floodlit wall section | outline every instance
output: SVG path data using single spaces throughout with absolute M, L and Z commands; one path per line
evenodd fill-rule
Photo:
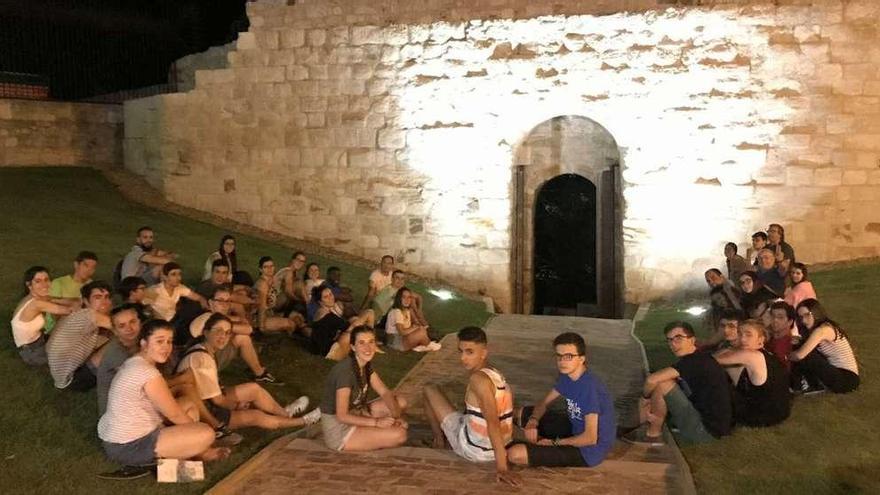
M 120 165 L 122 161 L 123 109 L 121 105 L 111 105 L 7 99 L 0 99 L 0 166 L 90 166 L 104 168 Z
M 125 159 L 128 169 L 144 175 L 173 201 L 375 260 L 389 252 L 413 272 L 493 296 L 504 310 L 511 304 L 511 205 L 513 168 L 532 129 L 557 116 L 586 117 L 608 131 L 618 148 L 623 180 L 623 236 L 626 298 L 638 302 L 702 283 L 703 270 L 723 265 L 722 244 L 733 239 L 744 253 L 750 234 L 772 222 L 781 222 L 801 261 L 833 261 L 880 254 L 880 49 L 878 4 L 872 0 L 783 2 L 782 7 L 762 2 L 721 2 L 715 7 L 664 7 L 656 2 L 528 2 L 511 0 L 402 2 L 389 1 L 303 2 L 293 5 L 249 4 L 251 31 L 241 34 L 226 69 L 197 71 L 194 91 L 127 102 L 125 110 Z

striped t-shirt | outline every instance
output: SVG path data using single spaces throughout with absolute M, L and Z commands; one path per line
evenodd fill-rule
M 145 384 L 150 380 L 161 375 L 157 368 L 138 354 L 126 360 L 119 369 L 112 382 L 108 396 L 107 409 L 99 421 L 97 429 L 99 438 L 107 442 L 121 444 L 128 443 L 146 436 L 161 426 L 163 419 L 158 409 L 146 395 Z
M 70 385 L 75 371 L 86 362 L 95 349 L 106 343 L 107 339 L 98 334 L 98 328 L 93 310 L 89 309 L 81 309 L 59 320 L 46 345 L 49 366 L 56 388 L 62 389 Z
M 858 375 L 859 374 L 858 367 L 851 345 L 846 337 L 841 336 L 835 340 L 831 341 L 824 340 L 817 345 L 818 350 L 828 361 L 834 367 L 848 370 Z

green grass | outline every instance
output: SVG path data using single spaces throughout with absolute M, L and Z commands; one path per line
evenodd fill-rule
M 845 395 L 828 394 L 796 399 L 791 416 L 784 424 L 772 428 L 758 429 L 740 428 L 731 436 L 710 444 L 681 449 L 692 470 L 698 492 L 708 494 L 775 493 L 880 493 L 880 430 L 875 423 L 880 397 L 880 382 L 876 379 L 880 365 L 880 333 L 877 328 L 877 311 L 880 306 L 880 264 L 836 268 L 812 275 L 820 299 L 834 319 L 846 329 L 856 350 L 863 384 L 857 392 Z M 668 365 L 674 360 L 661 335 L 664 324 L 675 319 L 686 319 L 702 327 L 702 322 L 679 310 L 690 306 L 687 302 L 655 304 L 645 319 L 637 325 L 636 333 L 644 343 L 652 371 Z
M 127 201 L 98 173 L 90 169 L 53 168 L 39 169 L 0 168 L 0 247 L 0 329 L 0 379 L 3 383 L 0 404 L 0 493 L 109 493 L 125 489 L 129 493 L 201 493 L 277 437 L 293 430 L 266 432 L 253 429 L 243 430 L 245 440 L 229 460 L 208 465 L 206 482 L 176 485 L 157 485 L 151 478 L 123 483 L 96 479 L 95 474 L 117 468 L 103 458 L 96 434 L 97 414 L 94 390 L 85 394 L 55 390 L 47 370 L 31 369 L 22 363 L 14 347 L 8 322 L 22 294 L 21 276 L 29 265 L 46 265 L 55 277 L 70 272 L 74 255 L 83 248 L 97 252 L 100 262 L 96 278 L 108 280 L 114 264 L 132 247 L 136 228 L 147 223 L 155 229 L 158 245 L 179 252 L 186 282 L 193 284 L 201 277 L 203 263 L 226 230 L 213 225 L 158 211 Z M 288 339 L 279 336 L 267 339 L 261 359 L 286 386 L 267 386 L 282 404 L 304 393 L 319 402 L 324 379 L 332 363 L 303 351 Z M 482 303 L 459 297 L 445 302 L 430 295 L 421 284 L 409 284 L 425 296 L 425 312 L 433 326 L 445 333 L 469 324 L 482 325 L 488 317 Z M 280 265 L 288 262 L 292 248 L 236 233 L 240 266 L 254 273 L 258 257 L 271 254 Z M 376 367 L 388 384 L 395 385 L 421 356 L 415 353 L 404 354 L 391 351 L 377 358 Z M 343 268 L 344 281 L 353 287 L 356 299 L 363 297 L 369 269 L 309 254 L 309 260 L 320 263 L 323 271 L 330 262 Z M 247 374 L 240 362 L 224 373 L 226 384 L 245 382 Z

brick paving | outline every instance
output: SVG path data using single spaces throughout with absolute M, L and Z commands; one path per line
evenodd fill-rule
M 439 383 L 450 398 L 462 406 L 465 374 L 458 361 L 454 335 L 444 338 L 444 348 L 423 358 L 401 382 L 396 390 L 413 404 L 408 413 L 412 424 L 408 446 L 364 454 L 331 453 L 321 442 L 319 428 L 304 430 L 279 439 L 214 487 L 209 493 L 216 494 L 258 493 L 262 494 L 289 493 L 293 490 L 308 493 L 385 493 L 478 494 L 504 491 L 518 493 L 569 492 L 610 493 L 694 493 L 692 482 L 681 457 L 673 445 L 661 448 L 635 447 L 618 441 L 611 456 L 597 468 L 520 469 L 525 485 L 517 489 L 495 484 L 493 466 L 472 464 L 459 459 L 450 451 L 440 451 L 423 447 L 430 437 L 430 430 L 425 424 L 419 391 L 425 383 Z M 564 331 L 577 331 L 587 339 L 591 369 L 604 380 L 614 395 L 619 425 L 632 425 L 635 421 L 637 400 L 644 372 L 641 348 L 630 336 L 631 321 L 625 320 L 602 320 L 581 318 L 498 315 L 487 324 L 492 364 L 503 372 L 512 386 L 517 404 L 527 404 L 541 398 L 555 381 L 555 364 L 550 344 L 554 336 Z

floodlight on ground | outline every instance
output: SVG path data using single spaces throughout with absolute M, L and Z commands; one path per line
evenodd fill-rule
M 705 313 L 707 309 L 705 307 L 699 306 L 692 306 L 688 308 L 683 311 L 687 313 L 694 316 L 699 316 Z
M 448 290 L 442 289 L 431 289 L 427 291 L 439 299 L 445 301 L 450 300 L 454 298 L 454 294 Z

